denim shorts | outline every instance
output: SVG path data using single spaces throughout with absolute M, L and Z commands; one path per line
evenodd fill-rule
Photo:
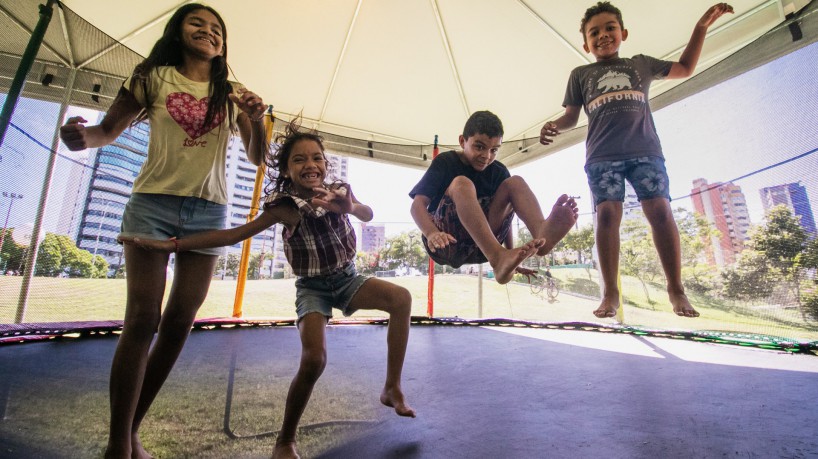
M 433 221 L 438 230 L 452 235 L 457 242 L 432 252 L 429 248 L 427 238 L 423 236 L 422 241 L 428 254 L 437 264 L 450 266 L 457 269 L 464 264 L 476 264 L 488 262 L 486 258 L 459 219 L 454 201 L 448 196 L 444 196 L 432 216 Z M 503 221 L 500 228 L 493 234 L 501 244 L 505 241 L 511 228 L 514 213 L 510 213 Z M 488 196 L 477 199 L 484 215 L 487 215 L 493 196 Z
M 298 321 L 311 312 L 318 312 L 328 318 L 332 318 L 332 308 L 338 308 L 344 316 L 351 316 L 356 310 L 349 306 L 352 299 L 361 287 L 370 277 L 357 274 L 354 263 L 349 263 L 341 270 L 333 274 L 298 278 L 295 283 L 296 289 L 296 309 Z
M 585 169 L 595 206 L 605 201 L 615 201 L 624 202 L 625 194 L 625 180 L 631 183 L 639 201 L 655 198 L 663 197 L 670 200 L 669 189 L 669 181 L 663 157 L 647 156 L 632 159 L 616 161 L 602 161 L 586 165 Z
M 120 236 L 124 236 L 163 240 L 175 237 L 180 239 L 197 233 L 224 228 L 227 214 L 227 206 L 196 197 L 187 197 L 161 194 L 133 193 L 125 207 L 121 229 Z M 225 249 L 221 247 L 198 249 L 191 252 L 207 255 L 222 255 Z

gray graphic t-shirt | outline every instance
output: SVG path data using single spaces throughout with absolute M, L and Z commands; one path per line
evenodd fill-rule
M 583 106 L 589 120 L 588 136 L 586 142 L 586 164 L 602 161 L 614 161 L 646 156 L 663 156 L 649 105 L 649 88 L 652 81 L 666 77 L 673 63 L 643 55 L 638 55 L 631 58 L 619 58 L 578 67 L 573 70 L 570 76 L 563 105 Z

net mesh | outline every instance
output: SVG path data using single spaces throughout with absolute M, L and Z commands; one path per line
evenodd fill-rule
M 818 94 L 813 80 L 818 45 L 794 43 L 788 54 L 759 68 L 684 98 L 669 95 L 655 115 L 665 150 L 671 182 L 683 185 L 673 189 L 673 207 L 682 238 L 683 278 L 692 302 L 703 316 L 694 320 L 674 316 L 665 291 L 666 285 L 646 221 L 636 200 L 627 201 L 622 228 L 621 283 L 625 311 L 623 328 L 712 340 L 808 344 L 818 342 L 818 299 L 814 210 L 818 202 L 818 134 L 814 127 Z M 56 139 L 56 130 L 65 116 L 80 114 L 94 124 L 112 102 L 125 77 L 142 58 L 67 9 L 59 8 L 30 73 L 0 151 L 0 220 L 4 221 L 0 258 L 0 326 L 7 330 L 40 323 L 120 321 L 124 316 L 125 276 L 122 250 L 115 240 L 132 181 L 145 155 L 148 127 L 141 124 L 128 130 L 110 147 L 70 153 Z M 586 191 L 579 225 L 550 256 L 529 260 L 528 266 L 542 272 L 547 265 L 557 280 L 556 296 L 519 278 L 507 285 L 496 285 L 487 266 L 469 266 L 459 271 L 437 266 L 434 316 L 570 324 L 600 322 L 591 313 L 599 304 L 600 284 L 592 243 L 582 239 L 593 223 Z M 408 220 L 356 224 L 361 250 L 356 262 L 362 272 L 388 278 L 412 291 L 414 317 L 427 314 L 428 263 L 417 228 Z M 243 317 L 294 317 L 295 284 L 280 254 L 280 236 L 275 231 L 254 243 L 243 307 Z M 423 171 L 432 159 L 433 145 L 392 144 L 322 132 L 328 151 L 341 157 L 410 165 Z M 4 100 L 38 12 L 34 2 L 4 2 L 4 41 L 0 59 L 0 98 Z M 581 176 L 582 144 L 513 170 L 536 187 L 563 173 Z M 235 252 L 221 260 L 199 318 L 232 316 L 235 287 Z M 237 168 L 230 194 L 233 213 L 246 216 L 253 184 L 242 181 L 254 173 L 236 146 Z M 536 150 L 536 138 L 505 144 L 504 149 Z M 812 9 L 800 19 L 806 33 L 816 26 Z M 31 241 L 32 227 L 39 217 L 42 221 L 41 241 Z M 368 176 L 390 192 L 390 175 Z M 363 163 L 351 162 L 336 165 L 341 175 Z M 34 269 L 27 266 L 32 246 L 38 250 Z M 527 237 L 524 225 L 515 224 L 517 239 Z M 408 209 L 407 190 L 400 190 L 401 205 Z M 286 119 L 276 120 L 275 131 L 282 131 Z M 728 101 L 715 109 L 712 100 Z M 439 146 L 441 152 L 455 146 Z

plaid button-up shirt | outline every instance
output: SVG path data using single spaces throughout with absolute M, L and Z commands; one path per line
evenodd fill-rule
M 356 234 L 346 214 L 337 214 L 320 207 L 314 207 L 307 201 L 288 192 L 274 192 L 265 199 L 265 208 L 274 206 L 284 200 L 292 200 L 298 208 L 302 219 L 292 232 L 285 227 L 282 233 L 286 258 L 291 266 L 295 275 L 302 277 L 310 277 L 336 273 L 349 263 L 354 261 L 356 254 Z

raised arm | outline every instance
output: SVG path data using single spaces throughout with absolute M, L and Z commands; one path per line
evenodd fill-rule
M 110 144 L 124 131 L 140 112 L 142 108 L 131 92 L 121 87 L 119 92 L 100 124 L 87 127 L 83 125 L 88 121 L 79 116 L 69 118 L 60 129 L 60 137 L 64 144 L 72 151 L 79 151 L 89 148 L 95 148 Z
M 718 19 L 723 15 L 727 13 L 733 13 L 733 7 L 726 3 L 719 3 L 709 8 L 699 20 L 694 28 L 692 35 L 687 45 L 682 53 L 678 62 L 674 62 L 666 78 L 685 78 L 691 76 L 695 70 L 700 56 L 708 28 Z
M 245 147 L 249 161 L 257 166 L 261 164 L 268 149 L 264 114 L 266 107 L 260 97 L 254 93 L 245 89 L 241 89 L 238 95 L 231 94 L 230 97 L 241 111 L 237 117 L 237 122 L 239 133 Z
M 569 105 L 565 107 L 565 113 L 555 120 L 546 122 L 541 129 L 540 143 L 547 145 L 553 142 L 553 137 L 557 135 L 562 131 L 573 128 L 577 125 L 582 106 Z

